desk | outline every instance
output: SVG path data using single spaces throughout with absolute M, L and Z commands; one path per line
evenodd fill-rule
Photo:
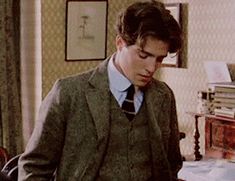
M 198 120 L 200 117 L 204 117 L 205 115 L 206 114 L 202 114 L 191 112 L 186 112 L 189 114 L 194 117 L 195 122 L 195 126 L 194 141 L 194 151 L 195 161 L 198 161 L 202 159 L 203 157 L 200 152 L 199 140 L 200 136 L 200 135 L 198 127 Z
M 200 117 L 205 117 L 205 141 L 206 145 L 205 146 L 206 156 L 209 156 L 214 158 L 218 158 L 235 159 L 235 119 L 221 117 L 213 115 L 207 114 L 202 114 L 191 112 L 186 112 L 189 114 L 194 117 L 195 124 L 194 143 L 195 141 L 194 151 L 195 161 L 199 161 L 203 158 L 200 152 L 199 140 L 200 136 L 199 130 L 198 127 L 198 121 Z

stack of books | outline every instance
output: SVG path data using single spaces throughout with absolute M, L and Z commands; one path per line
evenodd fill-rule
M 233 81 L 234 82 L 222 83 L 214 84 L 214 97 L 213 101 L 214 113 L 216 116 L 221 116 L 235 119 L 235 82 Z
M 213 92 L 205 91 L 198 91 L 197 98 L 197 113 L 202 114 L 213 114 L 214 109 L 213 104 L 213 97 L 214 93 Z

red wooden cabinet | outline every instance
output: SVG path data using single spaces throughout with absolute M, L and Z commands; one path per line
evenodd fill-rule
M 206 125 L 205 129 L 206 133 L 205 138 L 205 146 L 206 156 L 216 158 L 218 158 L 235 159 L 235 119 L 226 118 L 209 115 L 210 116 L 206 116 Z

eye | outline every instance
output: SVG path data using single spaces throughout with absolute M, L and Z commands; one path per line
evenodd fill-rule
M 146 53 L 140 50 L 138 52 L 138 56 L 143 59 L 146 59 L 149 55 Z

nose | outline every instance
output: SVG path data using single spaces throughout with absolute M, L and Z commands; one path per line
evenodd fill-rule
M 145 68 L 148 73 L 153 74 L 156 70 L 157 66 L 157 62 L 155 58 L 154 57 L 150 57 L 152 58 L 148 58 L 150 59 L 146 61 L 146 64 Z

